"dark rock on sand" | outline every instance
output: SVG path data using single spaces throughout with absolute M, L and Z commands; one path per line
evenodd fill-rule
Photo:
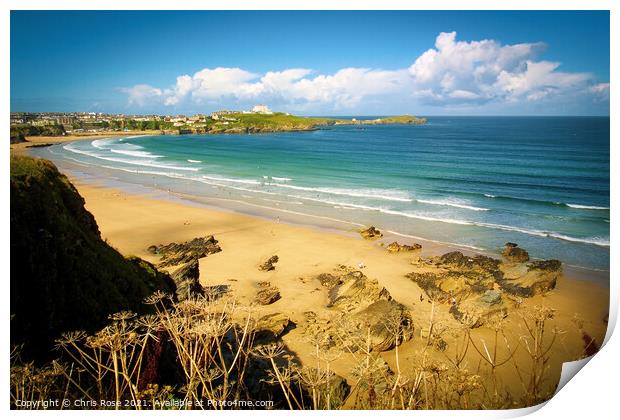
M 328 296 L 329 301 L 327 307 L 333 310 L 326 318 L 318 316 L 315 312 L 305 312 L 305 335 L 313 338 L 321 348 L 345 347 L 352 351 L 358 351 L 366 348 L 369 337 L 371 350 L 380 352 L 391 349 L 397 344 L 412 339 L 414 328 L 411 315 L 405 306 L 393 300 L 388 291 L 379 285 L 377 280 L 368 278 L 361 271 L 351 271 L 340 275 L 325 273 L 317 276 L 324 286 L 329 287 Z
M 508 315 L 508 310 L 506 305 L 503 301 L 500 293 L 495 290 L 489 290 L 479 296 L 475 296 L 452 305 L 449 312 L 460 322 L 472 328 L 477 328 L 493 320 L 504 318 Z
M 502 252 L 502 256 L 504 256 L 508 262 L 512 262 L 521 263 L 529 261 L 529 255 L 527 251 L 521 248 L 520 249 L 516 243 L 507 242 Z
M 373 226 L 372 226 L 367 229 L 360 231 L 361 236 L 366 239 L 377 239 L 382 237 L 383 235 L 380 231 Z
M 342 284 L 342 281 L 339 276 L 328 273 L 322 273 L 317 276 L 317 278 L 321 284 L 321 285 L 325 287 L 332 288 L 335 286 Z
M 270 342 L 278 339 L 292 326 L 292 322 L 290 321 L 289 317 L 281 313 L 274 313 L 263 316 L 257 320 L 254 326 L 255 336 L 255 341 L 259 343 L 264 342 Z
M 279 260 L 279 256 L 275 255 L 269 258 L 269 259 L 259 266 L 259 270 L 264 271 L 268 271 L 275 270 L 275 265 Z
M 255 301 L 261 305 L 268 305 L 273 303 L 280 299 L 281 297 L 280 293 L 277 287 L 265 287 L 258 291 Z
M 212 235 L 195 239 L 182 243 L 171 243 L 167 245 L 151 245 L 147 251 L 161 256 L 161 261 L 159 265 L 162 267 L 171 266 L 188 263 L 194 260 L 206 257 L 207 255 L 216 253 L 222 251 L 217 241 Z
M 430 299 L 442 303 L 451 303 L 451 301 L 465 299 L 472 295 L 480 294 L 492 289 L 496 278 L 493 274 L 481 271 L 453 271 L 451 270 L 437 273 L 430 272 L 419 273 L 415 272 L 407 274 L 406 277 L 417 283 Z
M 359 330 L 363 332 L 368 331 L 371 349 L 380 352 L 392 349 L 396 345 L 413 338 L 414 328 L 410 313 L 403 305 L 393 300 L 378 300 L 370 305 L 366 308 L 356 313 L 353 317 L 357 322 Z
M 440 276 L 435 273 L 428 272 L 422 273 L 413 272 L 407 274 L 406 277 L 416 283 L 426 294 L 431 300 L 442 302 L 447 301 L 450 297 L 448 288 L 442 288 L 442 280 Z
M 549 272 L 556 272 L 561 271 L 562 267 L 562 263 L 558 260 L 539 260 L 531 262 L 527 265 L 529 271 L 539 270 Z
M 204 295 L 204 290 L 199 281 L 199 264 L 198 260 L 193 260 L 180 267 L 171 274 L 171 276 L 175 283 L 177 291 L 176 293 L 178 301 L 182 301 L 187 299 L 199 297 Z
M 364 308 L 379 300 L 390 300 L 392 299 L 389 293 L 385 288 L 381 287 L 376 279 L 370 279 L 359 271 L 354 271 L 339 277 L 339 283 L 330 289 L 328 294 L 329 300 L 328 307 L 336 308 L 345 312 L 350 312 Z
M 476 255 L 472 257 L 466 256 L 459 251 L 455 251 L 442 255 L 439 259 L 438 265 L 443 266 L 447 266 L 453 269 L 463 269 L 480 271 L 495 275 L 501 275 L 499 268 L 501 261 L 484 255 Z
M 305 321 L 304 324 L 304 336 L 311 338 L 312 342 L 318 345 L 322 349 L 329 349 L 337 345 L 337 341 L 340 341 L 336 326 L 341 320 L 339 316 L 331 318 L 317 315 L 314 311 L 308 311 L 303 313 Z
M 529 297 L 547 292 L 555 288 L 558 279 L 562 272 L 562 265 L 560 261 L 556 260 L 546 260 L 542 261 L 535 261 L 528 264 L 504 264 L 501 268 L 504 276 L 497 282 L 502 290 L 513 295 L 521 297 Z
M 423 247 L 421 245 L 416 243 L 417 244 L 410 245 L 402 244 L 402 245 L 397 242 L 392 242 L 386 247 L 387 251 L 391 253 L 408 252 L 412 252 L 418 250 L 419 250 Z
M 423 260 L 421 265 L 429 265 L 435 268 L 432 272 L 415 272 L 407 274 L 407 277 L 417 283 L 425 292 L 430 299 L 440 302 L 448 302 L 465 299 L 472 295 L 481 294 L 493 288 L 495 283 L 504 276 L 500 268 L 501 261 L 493 258 L 481 255 L 470 257 L 464 255 L 460 252 L 454 251 L 438 257 Z

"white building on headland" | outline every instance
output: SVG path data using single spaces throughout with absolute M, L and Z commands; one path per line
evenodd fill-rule
M 265 114 L 273 114 L 273 113 L 268 106 L 264 105 L 260 104 L 262 105 L 257 105 L 252 108 L 252 112 L 254 113 Z

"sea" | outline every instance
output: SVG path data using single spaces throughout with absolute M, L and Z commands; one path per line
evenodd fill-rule
M 352 229 L 373 225 L 407 243 L 425 240 L 456 246 L 476 252 L 498 254 L 506 242 L 513 242 L 528 250 L 533 258 L 558 259 L 568 265 L 602 271 L 609 271 L 610 245 L 610 122 L 608 117 L 431 117 L 425 125 L 374 125 L 326 126 L 314 131 L 253 134 L 234 134 L 124 137 L 71 142 L 33 150 L 33 154 L 50 159 L 62 170 L 80 178 L 98 180 L 105 179 L 127 186 L 139 186 L 207 205 L 228 206 L 237 211 L 318 225 L 332 223 Z

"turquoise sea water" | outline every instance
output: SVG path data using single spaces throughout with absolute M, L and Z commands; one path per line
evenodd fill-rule
M 568 117 L 430 117 L 425 126 L 333 126 L 310 132 L 245 135 L 160 136 L 80 141 L 39 150 L 34 153 L 50 158 L 63 168 L 190 195 L 196 199 L 218 197 L 248 204 L 254 208 L 271 208 L 284 214 L 311 215 L 363 225 L 374 225 L 384 230 L 416 238 L 423 238 L 464 245 L 474 250 L 498 252 L 506 241 L 516 242 L 538 258 L 557 258 L 570 265 L 605 270 L 609 269 L 609 118 Z

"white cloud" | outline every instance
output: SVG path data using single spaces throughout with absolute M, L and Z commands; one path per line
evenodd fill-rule
M 360 68 L 344 68 L 332 75 L 319 75 L 313 78 L 300 78 L 285 86 L 280 90 L 280 94 L 283 98 L 295 101 L 301 101 L 325 103 L 331 103 L 336 108 L 346 108 L 354 106 L 364 99 L 375 96 L 392 95 L 404 89 L 410 81 L 405 71 L 389 71 Z
M 479 105 L 491 102 L 512 103 L 538 101 L 552 97 L 574 93 L 604 96 L 609 90 L 609 83 L 594 84 L 592 76 L 586 73 L 569 73 L 558 71 L 559 63 L 535 60 L 545 47 L 543 43 L 529 43 L 503 45 L 494 40 L 468 41 L 457 41 L 455 32 L 438 34 L 434 47 L 421 54 L 409 68 L 392 70 L 361 68 L 343 68 L 332 74 L 314 74 L 311 69 L 297 68 L 266 72 L 262 75 L 238 68 L 206 68 L 191 75 L 180 75 L 173 86 L 167 89 L 161 89 L 142 84 L 123 90 L 128 94 L 130 104 L 144 105 L 152 101 L 159 101 L 165 105 L 177 105 L 185 101 L 200 103 L 204 101 L 249 103 L 258 102 L 289 105 L 297 108 L 317 106 L 323 109 L 351 109 L 372 100 L 440 105 Z
M 499 94 L 503 93 L 509 97 L 525 97 L 529 100 L 538 100 L 556 92 L 563 92 L 569 89 L 585 85 L 585 83 L 591 79 L 590 75 L 583 73 L 566 73 L 554 71 L 559 67 L 559 63 L 547 62 L 548 61 L 534 62 L 529 60 L 525 62 L 525 70 L 520 69 L 515 72 L 510 72 L 506 70 L 502 70 L 498 76 L 495 86 Z
M 529 43 L 510 45 L 503 45 L 493 40 L 471 41 L 457 41 L 455 32 L 439 34 L 436 39 L 435 48 L 427 50 L 408 68 L 419 96 L 424 100 L 439 104 L 449 104 L 457 101 L 464 102 L 512 101 L 524 99 L 529 100 L 539 100 L 553 94 L 584 86 L 592 77 L 587 73 L 565 73 L 556 71 L 560 64 L 546 61 L 535 61 L 536 56 L 545 48 L 543 43 Z
M 610 83 L 599 83 L 594 85 L 589 88 L 589 92 L 592 93 L 597 101 L 608 101 L 610 97 Z
M 602 93 L 608 93 L 610 88 L 610 83 L 598 83 L 598 84 L 591 86 L 590 90 L 593 92 Z
M 120 89 L 128 95 L 128 100 L 130 105 L 135 105 L 142 106 L 146 105 L 149 101 L 162 96 L 162 91 L 159 89 L 146 84 L 139 84 L 130 88 L 126 88 Z

